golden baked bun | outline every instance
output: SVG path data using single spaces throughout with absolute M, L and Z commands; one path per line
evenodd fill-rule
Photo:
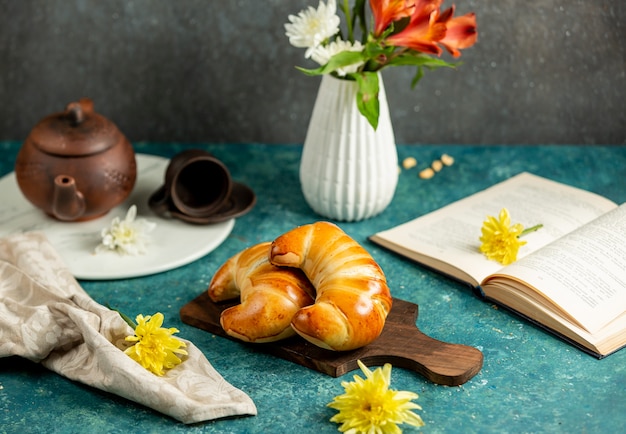
M 383 272 L 380 267 L 366 250 L 337 226 L 328 222 L 319 222 L 296 228 L 278 237 L 272 244 L 269 255 L 271 263 L 278 266 L 296 267 L 303 271 L 316 289 L 315 304 L 298 310 L 291 322 L 292 326 L 300 336 L 320 347 L 337 351 L 352 350 L 366 345 L 375 340 L 382 332 L 386 318 L 392 306 L 392 298 Z
M 293 316 L 301 308 L 313 303 L 314 289 L 301 270 L 289 268 L 282 269 L 271 264 L 268 259 L 270 243 L 266 242 L 248 248 L 235 255 L 225 262 L 215 274 L 208 288 L 208 294 L 213 301 L 221 301 L 240 297 L 241 303 L 223 311 L 220 318 L 221 326 L 227 334 L 243 341 L 258 343 L 277 341 L 295 335 L 290 323 Z

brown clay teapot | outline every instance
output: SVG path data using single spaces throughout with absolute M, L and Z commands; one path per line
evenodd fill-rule
M 133 188 L 136 180 L 136 164 L 134 151 L 131 144 L 112 122 L 94 111 L 93 102 L 86 97 L 76 102 L 69 103 L 64 112 L 52 114 L 42 119 L 32 130 L 24 142 L 18 154 L 15 165 L 16 180 L 23 195 L 34 205 L 56 219 L 63 221 L 83 221 L 100 217 L 125 200 Z

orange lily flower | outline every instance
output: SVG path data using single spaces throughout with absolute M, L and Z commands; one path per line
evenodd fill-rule
M 374 19 L 374 35 L 379 36 L 388 28 L 390 24 L 405 17 L 410 17 L 413 11 L 415 0 L 370 0 L 370 6 Z
M 429 54 L 441 55 L 442 50 L 439 44 L 443 45 L 454 57 L 460 57 L 459 49 L 468 48 L 476 42 L 477 36 L 475 14 L 471 13 L 460 17 L 452 18 L 455 9 L 454 5 L 441 13 L 440 8 L 442 0 L 415 0 L 415 7 L 409 23 L 406 28 L 397 34 L 389 37 L 386 41 L 393 45 L 406 47 L 418 51 Z
M 442 51 L 437 42 L 445 37 L 446 29 L 445 23 L 438 22 L 439 10 L 442 0 L 415 0 L 414 9 L 409 22 L 407 26 L 400 32 L 387 38 L 387 42 L 392 45 L 406 47 L 418 51 L 430 54 L 440 55 Z
M 475 44 L 477 39 L 476 20 L 475 13 L 469 13 L 460 17 L 450 18 L 446 23 L 446 35 L 440 42 L 452 56 L 457 57 L 461 55 L 459 49 L 463 49 L 468 48 Z M 451 17 L 454 11 L 454 5 L 451 9 L 450 16 Z

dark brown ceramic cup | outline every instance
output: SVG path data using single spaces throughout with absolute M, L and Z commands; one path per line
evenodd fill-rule
M 149 204 L 152 210 L 159 215 L 166 216 L 172 212 L 176 212 L 191 217 L 206 217 L 218 211 L 231 195 L 232 181 L 228 168 L 218 159 L 206 151 L 195 149 L 180 152 L 172 158 L 166 170 L 164 185 L 160 188 L 150 197 Z

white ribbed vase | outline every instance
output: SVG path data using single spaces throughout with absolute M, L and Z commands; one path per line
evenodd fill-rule
M 322 216 L 341 221 L 358 221 L 372 217 L 383 211 L 393 199 L 398 178 L 398 158 L 384 86 L 379 74 L 380 87 L 379 92 L 380 111 L 378 129 L 374 130 L 367 120 L 359 111 L 356 104 L 357 84 L 353 81 L 338 79 L 329 75 L 324 75 L 315 102 L 304 145 L 300 168 L 300 180 L 305 200 L 314 211 Z

